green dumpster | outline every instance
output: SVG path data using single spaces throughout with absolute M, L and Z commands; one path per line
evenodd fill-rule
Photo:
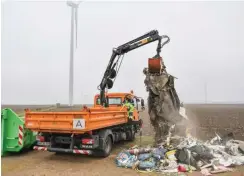
M 8 108 L 4 109 L 2 109 L 1 116 L 1 156 L 3 156 L 7 154 L 8 153 L 14 152 L 14 153 L 22 151 L 24 149 L 28 149 L 32 147 L 35 144 L 36 140 L 36 133 L 33 132 L 27 129 L 25 129 L 25 124 L 24 117 L 19 117 L 15 112 Z

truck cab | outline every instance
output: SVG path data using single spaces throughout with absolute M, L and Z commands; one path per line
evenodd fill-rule
M 125 98 L 128 96 L 132 97 L 132 103 L 134 107 L 134 111 L 133 114 L 134 120 L 132 121 L 138 121 L 139 119 L 139 112 L 144 110 L 145 109 L 144 100 L 140 97 L 135 96 L 133 93 L 133 91 L 129 92 L 131 93 L 110 93 L 106 94 L 106 98 L 108 103 L 108 108 L 116 108 L 120 107 L 123 108 L 124 106 Z M 101 104 L 100 98 L 98 93 L 94 98 L 94 106 L 95 108 L 102 107 Z M 141 108 L 141 109 L 139 108 L 140 106 Z

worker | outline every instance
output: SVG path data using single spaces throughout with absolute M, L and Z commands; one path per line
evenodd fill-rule
M 132 97 L 129 95 L 128 94 L 125 98 L 124 102 L 124 106 L 126 106 L 128 111 L 128 118 L 131 120 L 133 120 L 133 115 L 134 107 L 133 103 L 134 105 Z

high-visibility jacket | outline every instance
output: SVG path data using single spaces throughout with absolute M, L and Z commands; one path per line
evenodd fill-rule
M 132 114 L 134 110 L 134 106 L 132 105 L 133 104 L 127 101 L 123 104 L 127 107 L 128 112 L 128 116 L 130 116 L 131 112 Z

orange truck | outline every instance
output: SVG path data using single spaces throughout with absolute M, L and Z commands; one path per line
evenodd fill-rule
M 164 45 L 168 43 L 170 39 L 167 35 L 160 36 L 157 30 L 153 30 L 145 34 L 118 47 L 113 49 L 112 55 L 105 71 L 101 82 L 98 88 L 100 90 L 100 94 L 96 95 L 94 99 L 94 106 L 89 108 L 85 107 L 82 109 L 77 111 L 59 110 L 56 112 L 32 112 L 27 110 L 25 114 L 26 124 L 27 129 L 38 132 L 38 142 L 34 149 L 39 150 L 46 150 L 52 152 L 61 152 L 83 154 L 90 154 L 107 157 L 110 154 L 113 143 L 123 140 L 133 140 L 135 137 L 135 133 L 139 130 L 142 123 L 139 114 L 139 102 L 141 102 L 142 109 L 144 109 L 144 100 L 133 95 L 133 93 L 107 93 L 107 89 L 111 89 L 118 74 L 124 54 L 128 52 L 155 41 L 158 41 L 156 52 L 156 55 L 148 60 L 148 69 L 150 74 L 156 75 L 161 74 L 164 69 L 162 58 L 160 55 L 161 49 Z M 123 104 L 126 96 L 132 96 L 134 101 L 130 102 L 133 104 L 134 108 L 133 112 L 129 111 Z M 168 39 L 163 43 L 161 43 L 164 38 Z M 128 119 L 128 116 L 133 117 L 133 119 Z
M 93 107 L 84 107 L 78 111 L 68 110 L 66 107 L 65 111 L 61 111 L 62 108 L 57 109 L 57 111 L 47 112 L 33 112 L 29 110 L 26 110 L 25 115 L 25 123 L 27 129 L 38 132 L 37 139 L 37 145 L 33 147 L 36 150 L 41 150 L 53 152 L 62 152 L 69 153 L 93 155 L 105 157 L 110 154 L 113 144 L 119 141 L 124 140 L 132 141 L 135 137 L 135 133 L 138 132 L 142 124 L 139 114 L 139 106 L 143 111 L 144 107 L 144 100 L 135 96 L 130 93 L 108 93 L 106 96 L 109 103 L 109 109 L 101 106 L 99 95 L 94 96 L 94 103 Z M 129 120 L 127 109 L 123 104 L 126 96 L 131 96 L 134 104 L 133 119 Z

